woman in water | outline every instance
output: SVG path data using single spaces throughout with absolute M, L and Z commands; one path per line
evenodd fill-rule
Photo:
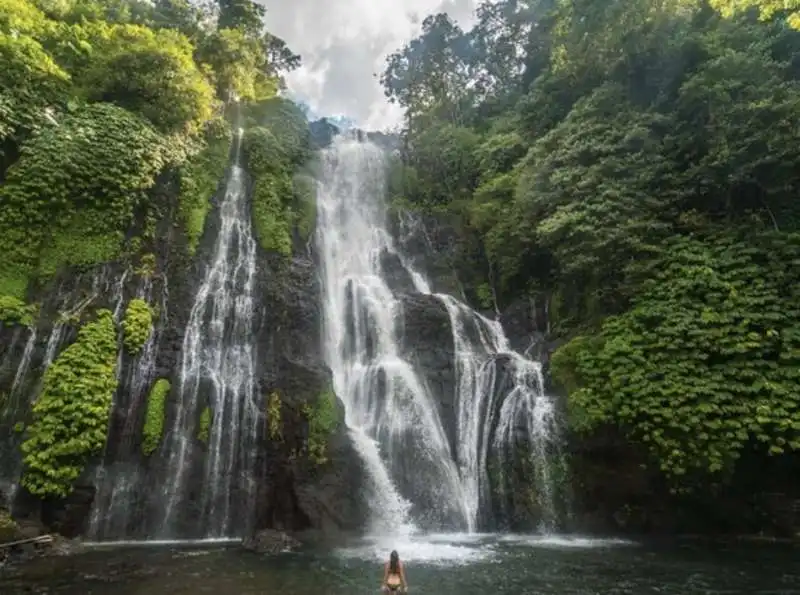
M 405 592 L 409 591 L 406 579 L 404 565 L 399 559 L 398 551 L 391 551 L 389 562 L 385 563 L 382 590 L 385 592 L 398 592 L 400 591 Z

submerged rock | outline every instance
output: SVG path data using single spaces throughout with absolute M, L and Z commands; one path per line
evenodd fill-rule
M 283 532 L 271 529 L 265 529 L 258 532 L 243 541 L 242 547 L 246 550 L 261 554 L 271 554 L 271 555 L 294 550 L 300 547 L 300 542 L 287 534 Z

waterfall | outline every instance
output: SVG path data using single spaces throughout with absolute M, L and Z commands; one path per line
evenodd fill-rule
M 58 320 L 54 325 L 49 336 L 46 344 L 44 360 L 42 366 L 42 375 L 53 362 L 63 341 L 66 328 L 66 324 L 62 320 Z
M 441 526 L 468 527 L 469 515 L 465 493 L 435 401 L 414 367 L 402 355 L 397 336 L 402 317 L 401 305 L 382 276 L 381 259 L 385 252 L 396 253 L 390 235 L 385 228 L 385 210 L 381 199 L 385 181 L 385 161 L 383 152 L 373 144 L 338 138 L 323 155 L 323 172 L 318 191 L 317 241 L 321 254 L 324 297 L 325 357 L 333 373 L 335 391 L 345 404 L 347 425 L 366 466 L 372 488 L 369 500 L 375 531 L 389 532 L 409 529 L 411 502 L 415 499 L 426 501 Z M 428 289 L 418 275 L 415 282 Z M 415 469 L 408 468 L 413 455 Z
M 167 316 L 168 288 L 166 277 L 162 277 L 160 302 L 154 330 L 143 345 L 141 352 L 128 363 L 125 382 L 121 382 L 116 393 L 103 462 L 96 473 L 95 482 L 97 489 L 90 518 L 88 536 L 93 540 L 122 539 L 128 537 L 132 519 L 136 519 L 136 505 L 144 476 L 140 463 L 139 443 L 135 440 L 141 424 L 148 392 L 155 378 L 155 366 Z M 152 277 L 148 275 L 141 279 L 136 290 L 135 297 L 152 305 L 154 290 Z M 122 366 L 118 367 L 118 373 L 122 372 Z
M 0 394 L 0 435 L 5 434 L 0 442 L 0 493 L 5 496 L 4 505 L 10 508 L 16 493 L 21 464 L 21 457 L 18 451 L 19 435 L 16 430 L 15 424 L 23 420 L 28 406 L 23 394 L 24 382 L 30 368 L 37 337 L 36 328 L 30 328 L 28 337 L 10 389 L 5 399 Z M 14 339 L 18 336 L 15 332 Z
M 195 298 L 183 340 L 178 409 L 167 443 L 167 482 L 164 490 L 165 508 L 161 531 L 164 536 L 174 536 L 181 512 L 180 506 L 186 497 L 185 488 L 193 454 L 199 447 L 197 433 L 203 409 L 209 406 L 210 414 L 199 518 L 191 521 L 204 528 L 206 537 L 223 537 L 242 534 L 249 530 L 255 504 L 255 457 L 259 415 L 254 376 L 255 348 L 252 330 L 254 307 L 253 292 L 256 269 L 256 244 L 252 232 L 246 193 L 245 174 L 239 164 L 240 132 L 236 141 L 235 156 L 220 209 L 220 225 L 212 258 Z
M 386 226 L 384 153 L 377 146 L 340 135 L 322 155 L 322 166 L 317 195 L 318 214 L 316 242 L 320 253 L 324 299 L 324 343 L 326 360 L 333 373 L 336 393 L 345 405 L 347 426 L 370 480 L 368 499 L 374 532 L 387 533 L 436 528 L 473 531 L 480 529 L 481 511 L 491 503 L 487 467 L 490 448 L 504 453 L 516 440 L 522 427 L 536 470 L 537 497 L 544 514 L 542 530 L 551 530 L 554 507 L 547 444 L 558 437 L 553 401 L 543 393 L 540 364 L 513 352 L 499 322 L 486 319 L 450 294 L 433 293 L 427 281 L 396 248 Z M 436 403 L 440 397 L 431 393 L 419 372 L 404 356 L 397 340 L 404 326 L 401 296 L 391 290 L 381 263 L 388 254 L 398 261 L 417 292 L 439 300 L 449 315 L 455 359 L 455 452 L 451 447 Z
M 29 336 L 24 349 L 22 357 L 11 386 L 8 397 L 9 401 L 9 409 L 12 414 L 15 413 L 19 405 L 20 390 L 30 367 L 31 361 L 37 338 L 37 332 L 36 328 L 31 328 Z

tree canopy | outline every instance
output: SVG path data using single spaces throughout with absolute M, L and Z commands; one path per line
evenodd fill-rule
M 298 66 L 301 60 L 281 40 L 264 29 L 264 6 L 251 0 L 223 0 L 201 3 L 183 0 L 0 0 L 0 201 L 0 249 L 6 256 L 0 266 L 0 294 L 23 298 L 32 280 L 48 278 L 63 264 L 93 264 L 118 256 L 136 213 L 157 211 L 160 206 L 144 199 L 159 174 L 169 168 L 181 170 L 181 213 L 191 251 L 197 245 L 210 199 L 226 164 L 231 135 L 219 132 L 219 123 L 227 115 L 225 106 L 232 98 L 255 104 L 273 99 L 282 85 L 282 73 Z

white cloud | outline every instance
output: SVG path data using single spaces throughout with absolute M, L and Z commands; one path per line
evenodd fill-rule
M 400 124 L 402 112 L 387 102 L 379 83 L 379 77 L 384 68 L 385 58 L 419 33 L 421 20 L 430 13 L 446 12 L 465 27 L 471 19 L 477 0 L 259 0 L 267 9 L 267 28 L 274 34 L 284 39 L 292 50 L 302 55 L 303 66 L 286 77 L 291 94 L 309 104 L 315 112 L 329 116 L 342 115 L 352 119 L 365 129 L 377 129 Z

